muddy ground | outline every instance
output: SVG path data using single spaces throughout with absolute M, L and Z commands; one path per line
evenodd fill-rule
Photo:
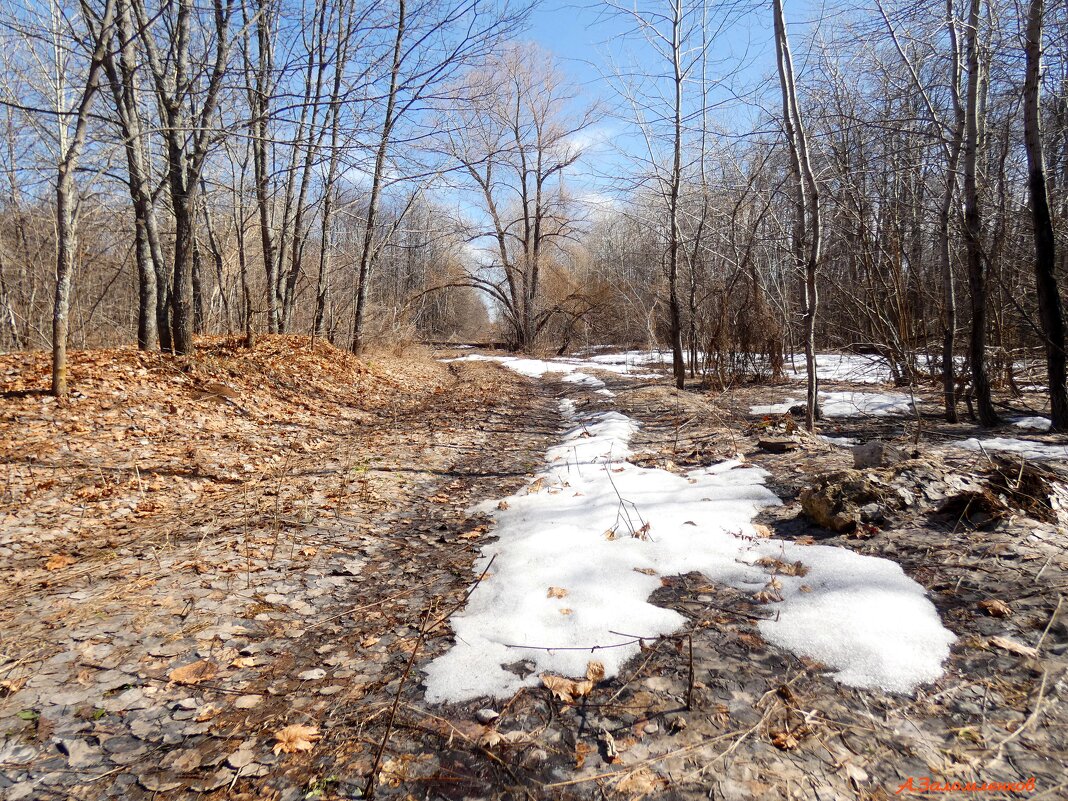
M 579 404 L 619 410 L 641 421 L 635 459 L 678 470 L 741 454 L 770 472 L 769 485 L 784 501 L 759 519 L 773 536 L 835 545 L 894 559 L 925 588 L 957 640 L 942 680 L 907 697 L 840 686 L 818 665 L 762 641 L 756 625 L 775 608 L 692 575 L 666 578 L 654 601 L 681 611 L 693 623 L 674 637 L 652 640 L 622 676 L 603 683 L 578 704 L 564 704 L 543 688 L 522 692 L 505 704 L 428 705 L 422 696 L 420 667 L 451 645 L 447 619 L 473 585 L 472 564 L 493 530 L 470 506 L 519 491 L 561 432 L 557 382 L 534 382 L 485 363 L 439 364 L 424 354 L 382 354 L 364 362 L 282 338 L 265 340 L 252 355 L 220 339 L 193 363 L 179 364 L 122 350 L 85 361 L 72 405 L 60 409 L 41 393 L 48 367 L 42 356 L 2 357 L 5 501 L 0 531 L 0 797 L 10 799 L 178 799 L 429 798 L 642 798 L 793 799 L 890 798 L 906 781 L 1035 781 L 1030 798 L 1067 798 L 1063 767 L 1068 763 L 1068 610 L 1058 604 L 1068 591 L 1065 529 L 1012 510 L 993 521 L 935 514 L 956 475 L 983 476 L 982 456 L 946 447 L 974 429 L 922 418 L 861 418 L 828 425 L 831 435 L 892 438 L 918 457 L 893 470 L 887 480 L 910 491 L 911 504 L 890 503 L 880 524 L 837 536 L 801 516 L 798 494 L 819 475 L 851 466 L 849 450 L 802 435 L 794 452 L 772 456 L 756 446 L 781 421 L 753 419 L 747 407 L 799 394 L 796 386 L 674 391 L 664 382 L 605 377 L 616 398 L 585 394 Z M 499 715 L 487 725 L 477 720 L 487 706 Z

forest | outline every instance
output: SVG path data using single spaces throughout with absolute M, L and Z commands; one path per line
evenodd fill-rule
M 331 0 L 9 0 L 0 9 L 0 630 L 0 799 L 606 798 L 873 799 L 928 793 L 1065 799 L 1068 750 L 1068 439 L 1068 7 L 1039 0 L 860 0 L 852 5 L 776 0 Z

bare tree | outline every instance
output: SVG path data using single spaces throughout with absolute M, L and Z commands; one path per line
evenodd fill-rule
M 230 24 L 233 16 L 235 0 L 212 0 L 208 35 L 203 38 L 205 49 L 202 60 L 193 61 L 192 48 L 196 38 L 193 26 L 200 16 L 192 0 L 177 0 L 165 3 L 158 13 L 150 13 L 146 0 L 133 0 L 140 33 L 161 116 L 161 131 L 166 147 L 165 170 L 174 224 L 173 267 L 171 297 L 171 324 L 173 350 L 179 354 L 188 354 L 194 351 L 194 290 L 193 283 L 194 233 L 201 177 L 213 137 L 212 124 L 227 68 L 230 49 Z M 159 34 L 165 23 L 168 34 Z
M 67 356 L 71 286 L 76 260 L 75 209 L 77 202 L 74 178 L 78 163 L 86 143 L 90 111 L 96 92 L 115 18 L 115 0 L 108 0 L 99 16 L 87 0 L 82 0 L 81 11 L 91 45 L 91 51 L 83 85 L 72 109 L 58 108 L 60 157 L 58 162 L 55 188 L 56 252 L 56 280 L 52 332 L 52 395 L 62 398 L 68 395 Z M 62 46 L 56 41 L 57 50 Z
M 776 55 L 782 99 L 782 120 L 790 155 L 794 181 L 795 214 L 793 240 L 793 256 L 798 272 L 802 277 L 802 305 L 804 316 L 804 343 L 807 378 L 806 428 L 811 432 L 820 416 L 818 402 L 818 381 L 815 356 L 815 329 L 818 304 L 817 274 L 819 267 L 822 242 L 822 224 L 819 189 L 812 166 L 806 134 L 798 102 L 793 62 L 783 12 L 782 0 L 773 0 L 774 27 L 776 43 Z
M 566 189 L 565 175 L 583 153 L 576 139 L 593 121 L 594 109 L 571 111 L 576 92 L 564 80 L 549 56 L 533 47 L 516 46 L 470 77 L 465 86 L 470 103 L 444 122 L 445 151 L 474 192 L 485 218 L 470 225 L 469 241 L 488 241 L 491 262 L 475 266 L 467 281 L 489 295 L 502 310 L 517 350 L 528 350 L 554 315 L 567 314 L 577 297 L 554 298 L 547 303 L 543 295 L 543 274 L 547 265 L 563 256 L 565 242 L 578 236 L 582 214 Z
M 1025 46 L 1026 68 L 1024 88 L 1024 137 L 1029 170 L 1028 184 L 1031 202 L 1035 248 L 1035 279 L 1040 318 L 1045 344 L 1051 406 L 1051 431 L 1068 431 L 1068 390 L 1066 386 L 1065 326 L 1063 309 L 1056 277 L 1056 239 L 1049 205 L 1042 137 L 1041 114 L 1041 94 L 1044 0 L 1030 0 L 1025 27 Z

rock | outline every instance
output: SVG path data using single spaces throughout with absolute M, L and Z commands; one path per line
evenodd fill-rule
M 319 668 L 304 671 L 298 674 L 298 679 L 302 681 L 316 681 L 320 680 L 326 676 L 326 670 Z
M 818 479 L 815 485 L 804 489 L 800 495 L 803 513 L 817 525 L 839 533 L 852 532 L 862 520 L 861 508 L 882 500 L 881 494 L 872 482 L 854 469 L 826 475 Z
M 853 446 L 851 450 L 853 455 L 855 469 L 861 469 L 885 467 L 900 463 L 905 460 L 906 456 L 904 452 L 892 445 L 882 440 L 873 440 L 871 441 Z
M 798 449 L 798 443 L 795 439 L 776 438 L 760 439 L 757 444 L 760 449 L 770 453 L 775 453 L 779 454 L 792 451 Z
M 495 720 L 499 717 L 499 713 L 492 709 L 488 708 L 479 709 L 475 714 L 476 720 L 483 724 L 488 724 Z

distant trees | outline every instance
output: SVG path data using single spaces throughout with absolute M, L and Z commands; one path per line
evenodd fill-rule
M 1055 428 L 1066 426 L 1063 289 L 1068 261 L 1068 9 L 1032 0 L 1018 8 L 993 0 L 947 0 L 937 7 L 889 0 L 826 21 L 810 39 L 779 0 L 770 3 L 766 42 L 779 80 L 743 86 L 728 31 L 743 7 L 688 0 L 605 3 L 614 51 L 601 76 L 617 102 L 597 108 L 548 53 L 516 41 L 528 7 L 480 0 L 58 0 L 0 9 L 0 348 L 55 347 L 56 389 L 62 392 L 66 347 L 136 341 L 142 349 L 191 353 L 198 333 L 308 332 L 361 352 L 371 340 L 449 336 L 480 329 L 523 350 L 605 341 L 669 347 L 677 386 L 689 375 L 715 386 L 781 375 L 794 354 L 804 352 L 809 411 L 818 416 L 815 350 L 845 348 L 884 355 L 899 383 L 940 383 L 947 421 L 964 409 L 988 426 L 999 419 L 991 389 L 1049 384 Z
M 484 248 L 486 263 L 475 262 L 464 281 L 490 296 L 501 311 L 510 341 L 523 351 L 531 348 L 544 328 L 557 316 L 583 315 L 590 302 L 580 291 L 549 298 L 545 289 L 545 273 L 567 258 L 567 243 L 578 240 L 583 213 L 565 184 L 565 173 L 583 153 L 579 139 L 594 117 L 591 108 L 571 108 L 577 99 L 546 53 L 532 46 L 514 46 L 468 77 L 463 91 L 470 101 L 443 118 L 442 150 L 456 169 L 457 188 L 471 193 L 482 218 L 463 225 L 466 240 Z

